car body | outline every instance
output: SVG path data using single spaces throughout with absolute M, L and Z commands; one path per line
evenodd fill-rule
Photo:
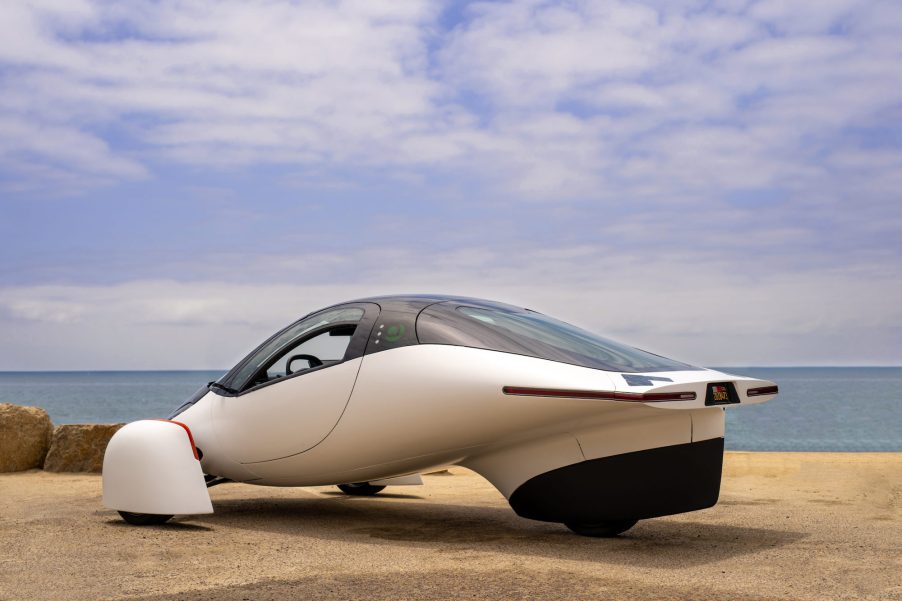
M 564 523 L 580 534 L 603 536 L 619 533 L 639 520 L 714 506 L 719 493 L 724 439 L 724 409 L 769 400 L 778 393 L 775 383 L 695 367 L 617 343 L 529 310 L 485 300 L 434 295 L 376 297 L 335 305 L 309 314 L 269 338 L 220 379 L 203 388 L 165 420 L 144 420 L 127 425 L 114 436 L 106 451 L 103 474 L 104 502 L 132 523 L 159 523 L 172 515 L 213 512 L 206 486 L 228 480 L 268 486 L 308 486 L 338 484 L 349 494 L 372 494 L 387 485 L 420 483 L 419 474 L 451 465 L 465 466 L 486 478 L 506 497 L 517 514 L 528 518 Z

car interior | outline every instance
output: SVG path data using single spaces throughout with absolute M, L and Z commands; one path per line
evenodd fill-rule
M 272 358 L 261 366 L 245 387 L 245 390 L 274 380 L 341 363 L 357 326 L 355 323 L 333 323 L 306 333 L 298 339 L 292 341 L 276 352 Z

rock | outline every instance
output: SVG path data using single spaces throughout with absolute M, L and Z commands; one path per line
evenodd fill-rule
M 0 472 L 13 472 L 37 468 L 41 468 L 50 445 L 53 428 L 52 423 L 46 411 L 40 408 L 20 406 L 7 403 L 0 403 Z
M 54 472 L 101 472 L 102 468 L 104 452 L 110 439 L 117 430 L 125 424 L 67 424 L 57 426 L 53 433 L 52 442 L 44 463 L 44 470 Z

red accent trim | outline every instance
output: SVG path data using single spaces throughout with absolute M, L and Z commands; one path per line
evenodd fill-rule
M 575 390 L 518 387 L 514 386 L 504 386 L 502 390 L 505 395 L 536 396 L 564 398 L 599 399 L 638 402 L 654 402 L 695 400 L 697 397 L 695 392 L 688 391 L 680 392 L 645 393 L 629 392 L 599 391 Z
M 753 397 L 760 396 L 778 394 L 778 386 L 774 385 L 772 386 L 768 386 L 755 388 L 751 388 L 746 391 L 746 395 L 749 397 Z
M 172 423 L 177 425 L 183 428 L 186 432 L 188 436 L 192 449 L 195 459 L 199 461 L 200 459 L 190 428 L 185 424 L 181 422 L 172 420 L 162 419 L 156 419 L 153 421 L 159 421 Z

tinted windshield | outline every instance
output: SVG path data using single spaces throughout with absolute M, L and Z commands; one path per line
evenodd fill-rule
M 693 370 L 698 368 L 606 339 L 571 325 L 532 311 L 454 305 L 443 303 L 429 307 L 420 314 L 417 323 L 417 333 L 421 344 L 447 344 L 481 348 L 525 355 L 604 370 L 622 372 L 637 372 Z

